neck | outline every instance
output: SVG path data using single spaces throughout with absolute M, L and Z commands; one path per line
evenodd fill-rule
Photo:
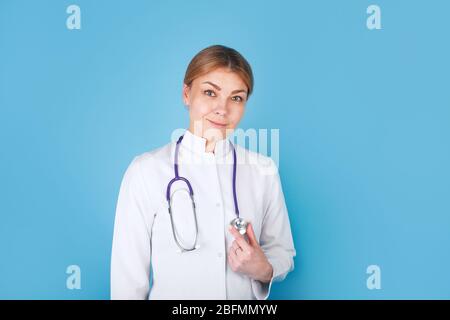
M 215 145 L 216 141 L 212 140 L 207 140 L 205 148 L 205 152 L 210 152 L 214 153 L 215 147 Z
M 192 127 L 189 127 L 188 130 L 189 131 L 194 135 L 196 135 L 206 139 L 205 153 L 206 152 L 210 152 L 214 153 L 216 143 L 217 139 L 215 136 L 207 137 L 203 137 L 202 135 L 196 134 Z

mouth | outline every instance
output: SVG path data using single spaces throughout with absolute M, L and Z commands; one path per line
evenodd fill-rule
M 208 119 L 207 119 L 212 125 L 218 128 L 224 128 L 228 125 L 226 124 L 220 123 L 212 121 Z

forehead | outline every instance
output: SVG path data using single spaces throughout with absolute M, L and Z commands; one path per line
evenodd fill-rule
M 199 85 L 205 81 L 209 81 L 223 88 L 228 87 L 232 90 L 239 89 L 245 89 L 246 87 L 244 82 L 242 79 L 237 73 L 224 68 L 218 68 L 211 71 L 195 79 Z

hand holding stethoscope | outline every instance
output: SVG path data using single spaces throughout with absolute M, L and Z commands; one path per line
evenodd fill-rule
M 235 272 L 240 272 L 245 274 L 251 278 L 257 280 L 264 282 L 269 282 L 272 277 L 273 271 L 272 267 L 260 246 L 257 240 L 251 223 L 248 223 L 246 233 L 248 241 L 246 239 L 237 229 L 230 225 L 228 229 L 235 239 L 229 249 L 228 256 L 228 261 L 232 270 Z
M 233 152 L 233 197 L 236 217 L 230 223 L 229 230 L 235 239 L 232 244 L 229 251 L 228 258 L 231 267 L 234 272 L 241 272 L 256 280 L 264 282 L 269 282 L 272 277 L 273 271 L 272 267 L 264 253 L 259 245 L 250 222 L 247 221 L 240 217 L 239 212 L 236 191 L 236 152 L 234 146 L 231 144 Z M 197 242 L 198 228 L 197 217 L 193 189 L 188 179 L 179 175 L 178 158 L 179 146 L 183 138 L 183 134 L 178 140 L 175 147 L 174 166 L 175 177 L 169 182 L 166 192 L 166 196 L 174 240 L 180 249 L 180 252 L 187 252 L 192 251 L 198 248 Z M 172 202 L 171 185 L 177 181 L 183 181 L 187 185 L 192 204 L 192 210 L 195 223 L 195 238 L 192 246 L 187 248 L 182 245 L 177 238 L 177 234 L 172 215 Z M 247 235 L 249 241 L 246 240 L 245 235 Z

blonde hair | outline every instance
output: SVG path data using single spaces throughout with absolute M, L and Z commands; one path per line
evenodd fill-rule
M 247 87 L 247 97 L 249 97 L 253 90 L 254 81 L 251 66 L 243 56 L 237 50 L 221 45 L 212 45 L 202 50 L 196 54 L 190 62 L 185 73 L 184 82 L 187 86 L 191 86 L 192 82 L 197 78 L 220 67 L 226 68 L 235 73 L 240 77 Z

